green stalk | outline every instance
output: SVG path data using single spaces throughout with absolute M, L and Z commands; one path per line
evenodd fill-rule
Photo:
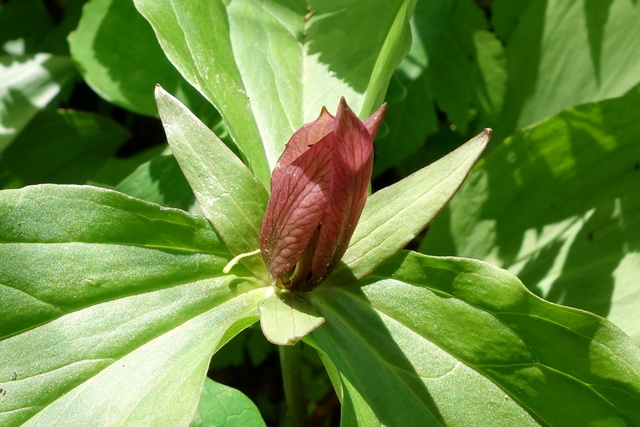
M 279 346 L 279 352 L 285 398 L 292 427 L 304 427 L 309 425 L 309 419 L 307 409 L 307 402 L 302 381 L 301 365 L 302 363 L 302 348 L 300 343 L 292 345 Z

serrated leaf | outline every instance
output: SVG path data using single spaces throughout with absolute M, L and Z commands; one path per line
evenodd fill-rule
M 386 425 L 465 425 L 470 420 L 481 420 L 486 425 L 588 425 L 606 421 L 610 425 L 632 425 L 640 422 L 637 408 L 640 403 L 640 349 L 621 331 L 604 319 L 590 313 L 555 305 L 535 297 L 512 274 L 484 263 L 466 259 L 429 257 L 404 251 L 359 285 L 332 292 L 314 293 L 312 301 L 318 313 L 327 319 L 327 324 L 311 333 L 319 348 L 329 356 L 340 372 L 362 395 L 381 422 Z
M 260 316 L 260 322 L 261 328 L 266 338 L 272 343 L 278 345 L 292 345 L 315 329 L 322 325 L 325 319 L 317 315 L 314 309 L 304 298 L 301 294 L 285 290 L 277 290 L 272 286 L 272 292 L 259 304 Z
M 383 189 L 370 196 L 341 264 L 327 280 L 327 286 L 346 284 L 367 275 L 399 251 L 433 220 L 457 191 L 489 141 L 491 130 L 485 130 L 462 146 L 448 155 L 397 183 Z
M 230 256 L 205 219 L 137 200 L 113 191 L 90 187 L 43 185 L 0 192 L 0 296 L 3 303 L 0 336 L 0 363 L 7 371 L 0 384 L 4 391 L 0 419 L 1 425 L 51 425 L 63 418 L 66 425 L 164 423 L 175 425 L 186 424 L 192 419 L 211 355 L 225 341 L 258 319 L 257 302 L 264 292 L 246 270 L 237 267 L 235 275 L 221 275 L 221 269 Z
M 296 129 L 316 118 L 322 106 L 334 109 L 343 95 L 357 114 L 366 117 L 381 104 L 390 76 L 408 48 L 410 39 L 408 23 L 414 4 L 413 0 L 377 0 L 364 3 L 351 3 L 348 8 L 339 3 L 293 1 L 286 4 L 274 1 L 259 2 L 252 0 L 225 2 L 220 0 L 205 2 L 188 2 L 136 0 L 136 6 L 152 25 L 163 49 L 176 68 L 215 105 L 225 119 L 232 137 L 241 150 L 251 168 L 264 185 L 268 185 L 270 174 L 286 142 Z
M 266 190 L 234 153 L 206 126 L 176 99 L 159 87 L 155 90 L 159 112 L 172 150 L 203 211 L 231 252 L 235 255 L 252 252 L 259 248 L 259 236 L 262 219 L 267 204 L 268 194 Z M 254 255 L 240 260 L 259 278 L 267 278 L 266 268 L 261 258 Z

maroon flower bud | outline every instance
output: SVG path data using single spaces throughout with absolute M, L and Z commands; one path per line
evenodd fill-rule
M 323 107 L 318 119 L 301 127 L 290 139 L 272 174 L 271 185 L 271 194 L 262 225 L 260 239 L 261 253 L 271 275 L 280 287 L 304 291 L 310 291 L 319 285 L 335 267 L 344 254 L 367 199 L 367 190 L 371 178 L 373 158 L 373 141 L 385 112 L 386 104 L 363 122 L 354 114 L 342 97 L 335 118 Z

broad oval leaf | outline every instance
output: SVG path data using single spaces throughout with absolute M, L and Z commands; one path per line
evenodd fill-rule
M 0 153 L 0 188 L 17 188 L 38 183 L 86 183 L 116 150 L 130 135 L 126 128 L 103 116 L 70 110 L 59 110 L 57 111 L 44 111 L 37 114 L 6 150 Z
M 603 2 L 587 0 L 578 0 L 570 2 L 549 2 L 510 0 L 495 2 L 494 15 L 496 28 L 506 42 L 506 70 L 509 77 L 502 115 L 496 123 L 497 141 L 509 135 L 515 130 L 537 122 L 572 106 L 621 96 L 640 82 L 640 2 L 615 0 Z M 510 26 L 517 23 L 512 33 Z
M 604 319 L 590 313 L 549 303 L 528 292 L 515 276 L 483 262 L 456 258 L 435 258 L 404 251 L 359 285 L 332 292 L 314 293 L 313 302 L 319 314 L 327 319 L 326 324 L 312 333 L 317 346 L 327 354 L 340 372 L 363 397 L 383 425 L 467 425 L 471 420 L 482 421 L 483 425 L 587 425 L 602 423 L 609 425 L 632 425 L 640 422 L 640 349 L 621 331 Z
M 222 275 L 221 271 L 230 256 L 205 219 L 138 200 L 113 191 L 90 187 L 42 185 L 18 190 L 7 190 L 0 193 L 0 295 L 4 305 L 0 322 L 0 364 L 9 372 L 0 382 L 3 391 L 0 425 L 51 425 L 63 418 L 68 425 L 108 424 L 187 424 L 193 417 L 211 354 L 234 335 L 258 319 L 257 304 L 265 292 L 241 266 L 234 270 L 237 275 Z
M 267 340 L 276 345 L 292 345 L 315 329 L 319 327 L 324 323 L 325 319 L 319 316 L 302 294 L 285 290 L 276 289 L 276 286 L 270 286 L 266 298 L 259 304 L 261 328 Z
M 202 390 L 196 414 L 189 427 L 228 426 L 236 426 L 259 427 L 266 426 L 258 409 L 252 401 L 240 391 L 215 382 L 206 377 Z

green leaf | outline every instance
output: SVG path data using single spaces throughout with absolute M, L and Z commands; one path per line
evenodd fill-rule
M 518 23 L 510 37 L 506 49 L 507 70 L 509 77 L 508 89 L 501 118 L 496 124 L 496 140 L 500 140 L 517 129 L 539 121 L 563 110 L 581 104 L 621 96 L 640 82 L 640 3 L 621 0 L 604 1 L 580 0 L 569 2 L 550 2 L 528 1 L 525 8 L 520 0 L 495 2 L 495 14 L 500 23 L 499 28 L 505 27 L 502 9 L 507 9 L 506 15 Z
M 185 425 L 193 418 L 210 357 L 216 349 L 258 318 L 257 303 L 264 293 L 250 276 L 220 275 L 229 255 L 204 218 L 143 202 L 113 191 L 89 187 L 44 185 L 0 192 L 0 297 L 4 306 L 0 323 L 0 364 L 8 373 L 0 382 L 6 392 L 0 412 L 0 425 L 53 425 L 63 418 L 66 425 L 125 424 Z M 236 273 L 249 274 L 238 267 Z
M 501 111 L 506 89 L 507 75 L 505 70 L 503 46 L 493 33 L 486 31 L 488 25 L 481 9 L 472 0 L 463 0 L 458 3 L 447 30 L 431 53 L 427 73 L 431 89 L 441 110 L 446 114 L 453 127 L 462 135 L 466 134 L 469 121 L 479 114 L 481 124 L 494 123 L 496 128 L 500 128 L 500 123 L 495 121 L 496 115 Z M 477 112 L 472 111 L 473 107 Z
M 342 427 L 359 426 L 363 425 L 367 426 L 382 425 L 364 399 L 346 377 L 343 376 L 333 363 L 327 354 L 320 349 L 312 336 L 307 336 L 303 340 L 312 346 L 317 350 L 321 360 L 330 378 L 332 384 L 341 403 L 341 414 L 340 423 Z
M 40 110 L 46 107 L 75 76 L 76 72 L 73 64 L 69 58 L 44 54 L 13 57 L 0 56 L 0 152 L 4 150 L 38 112 Z
M 195 199 L 193 192 L 173 155 L 169 154 L 162 154 L 139 166 L 136 170 L 116 186 L 116 190 L 141 199 L 166 206 L 179 208 L 188 211 L 194 207 Z
M 0 54 L 5 55 L 21 55 L 39 52 L 39 47 L 44 38 L 53 26 L 53 21 L 47 10 L 44 3 L 40 0 L 23 0 L 21 1 L 12 1 L 2 5 L 0 11 Z
M 427 84 L 428 77 L 425 73 L 416 79 L 403 86 L 399 81 L 390 85 L 389 91 L 403 91 L 407 94 L 398 102 L 389 101 L 389 106 L 383 124 L 389 128 L 389 132 L 375 142 L 374 176 L 379 175 L 386 170 L 403 162 L 424 143 L 428 135 L 436 129 L 436 113 L 433 103 L 433 96 Z
M 189 426 L 194 427 L 217 426 L 245 426 L 249 427 L 258 426 L 266 426 L 262 418 L 258 409 L 252 401 L 241 392 L 232 388 L 215 382 L 206 377 L 202 390 L 196 415 Z
M 640 124 L 636 118 L 640 107 L 640 92 L 636 91 L 625 97 L 586 105 L 565 111 L 535 126 L 519 132 L 496 148 L 479 164 L 451 203 L 448 215 L 435 221 L 420 250 L 434 254 L 451 254 L 482 259 L 507 268 L 519 277 L 528 287 L 546 298 L 559 303 L 589 310 L 607 317 L 640 343 L 640 324 L 636 315 L 640 307 L 640 292 L 637 281 L 640 276 L 640 237 L 636 231 L 640 228 L 640 147 Z
M 366 117 L 381 104 L 390 76 L 408 48 L 410 38 L 408 21 L 413 9 L 414 0 L 376 0 L 351 4 L 346 8 L 341 2 L 267 1 L 248 0 L 229 2 L 220 1 L 178 2 L 170 0 L 135 0 L 136 6 L 152 25 L 167 56 L 188 81 L 215 105 L 225 119 L 232 137 L 248 161 L 250 167 L 263 184 L 268 184 L 270 173 L 288 139 L 301 125 L 316 118 L 323 106 L 334 109 L 342 95 L 361 117 Z
M 260 316 L 260 322 L 261 328 L 266 338 L 272 343 L 278 345 L 292 345 L 315 329 L 322 325 L 325 319 L 317 315 L 313 308 L 300 293 L 277 289 L 275 286 L 269 287 L 269 295 L 259 304 Z
M 0 253 L 3 261 L 0 265 L 0 280 L 3 300 L 10 309 L 0 313 L 0 336 L 6 336 L 48 321 L 71 311 L 110 299 L 114 290 L 130 294 L 159 287 L 221 275 L 221 271 L 231 256 L 204 218 L 191 216 L 181 211 L 146 203 L 113 191 L 85 186 L 66 186 L 40 185 L 18 190 L 0 191 Z
M 366 276 L 399 251 L 430 223 L 457 191 L 489 141 L 491 130 L 485 130 L 462 146 L 448 155 L 399 182 L 374 193 L 368 200 L 352 239 L 340 265 L 327 280 L 327 285 L 341 285 Z
M 156 145 L 127 157 L 122 157 L 115 155 L 108 158 L 100 169 L 96 171 L 89 184 L 110 188 L 113 188 L 117 186 L 130 175 L 134 173 L 141 165 L 151 160 L 165 152 L 170 153 L 170 148 L 166 145 Z M 118 190 L 134 197 L 144 199 L 134 192 L 130 194 L 124 191 Z M 156 203 L 156 200 L 146 200 Z
M 163 122 L 169 143 L 203 211 L 231 252 L 235 255 L 252 252 L 257 249 L 262 218 L 267 205 L 268 193 L 235 154 L 210 130 L 176 99 L 159 87 L 155 90 L 159 113 Z M 257 277 L 267 279 L 267 272 L 261 257 L 254 255 L 241 260 Z
M 125 128 L 105 117 L 86 113 L 65 110 L 63 111 L 43 111 L 34 118 L 6 150 L 0 153 L 0 188 L 15 188 L 38 183 L 86 183 L 95 173 L 129 136 L 129 132 Z
M 621 331 L 607 321 L 590 313 L 555 305 L 535 297 L 511 274 L 485 263 L 465 259 L 428 257 L 404 251 L 359 285 L 331 292 L 314 292 L 312 301 L 319 314 L 327 319 L 327 324 L 311 333 L 317 344 L 368 403 L 383 425 L 466 425 L 471 418 L 487 425 L 633 425 L 639 423 L 640 387 L 640 349 Z
M 78 28 L 68 37 L 72 56 L 78 65 L 86 82 L 102 97 L 112 103 L 141 114 L 155 116 L 157 112 L 153 91 L 156 84 L 160 84 L 190 106 L 204 120 L 208 122 L 217 115 L 208 104 L 182 77 L 166 58 L 156 39 L 150 26 L 136 10 L 131 0 L 91 0 L 84 6 Z

